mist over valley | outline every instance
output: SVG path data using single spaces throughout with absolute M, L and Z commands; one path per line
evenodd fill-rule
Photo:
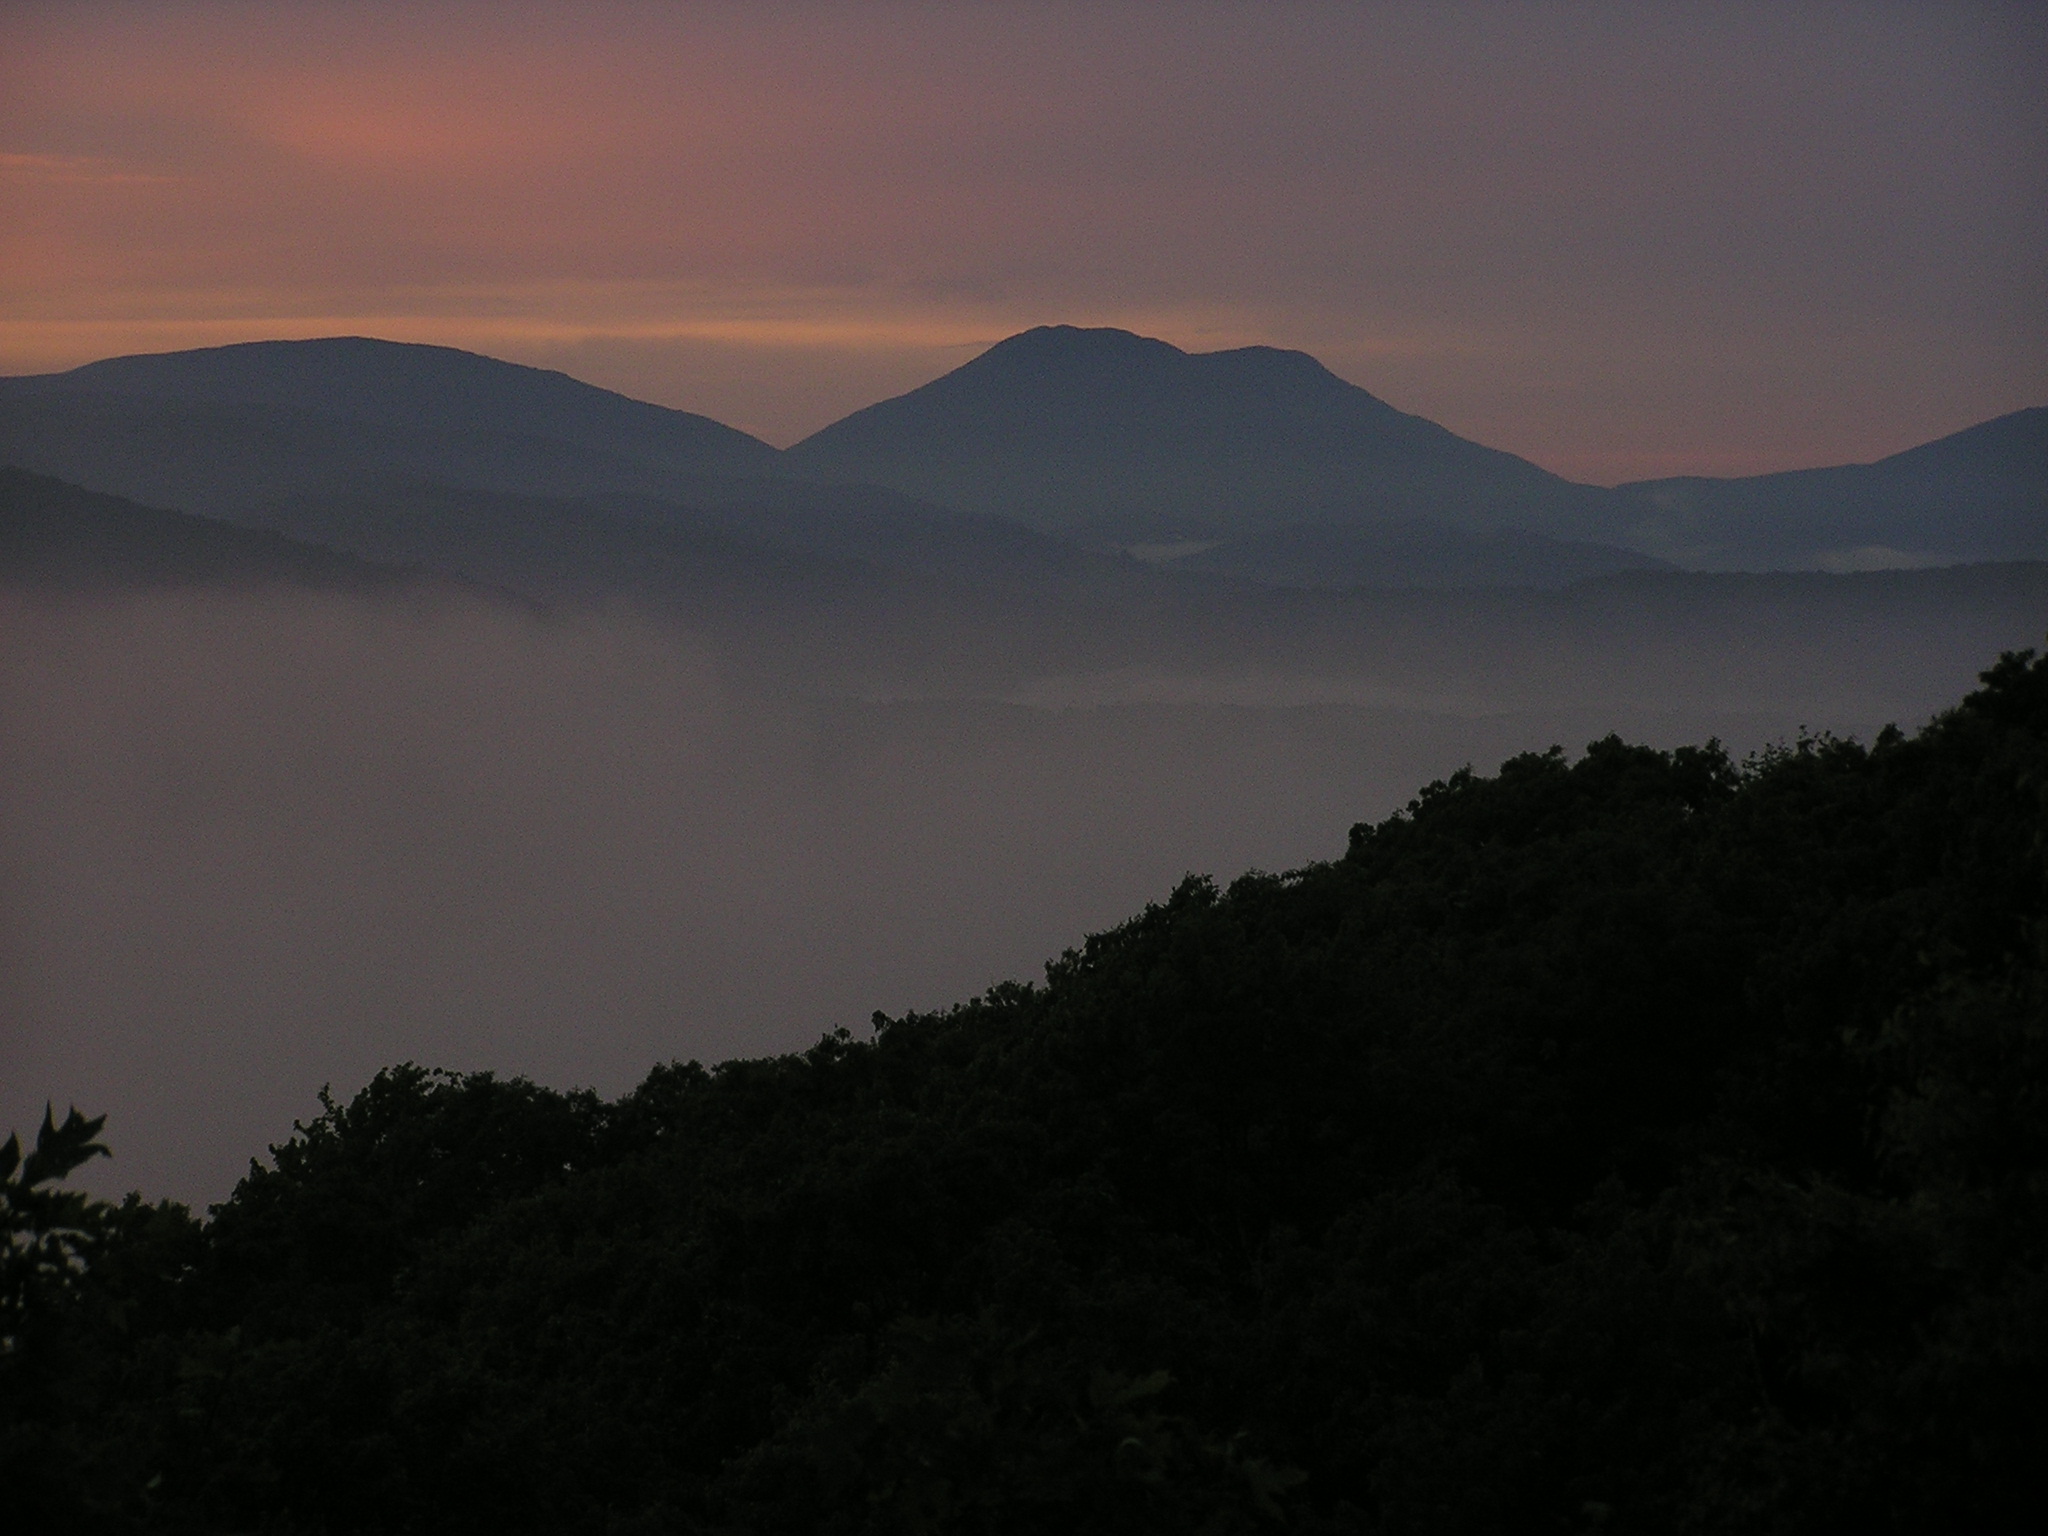
M 481 1067 L 622 1092 L 655 1060 L 772 1054 L 883 1011 L 936 1006 L 1017 977 L 1168 890 L 1184 875 L 1298 868 L 1456 769 L 1613 734 L 1665 747 L 1717 737 L 1739 756 L 1813 732 L 1860 736 L 1927 719 L 1999 651 L 2035 640 L 2048 613 L 2048 566 L 2023 560 L 1831 575 L 1794 547 L 1787 569 L 1707 574 L 1622 542 L 1651 503 L 1564 482 L 1394 411 L 1299 356 L 1258 349 L 1203 358 L 1123 333 L 1049 328 L 1014 339 L 949 378 L 781 453 L 718 424 L 462 352 L 361 341 L 267 344 L 122 360 L 1 386 L 0 554 L 4 629 L 7 1081 L 109 1110 L 122 1129 L 120 1162 L 88 1171 L 99 1184 L 216 1200 L 328 1081 L 345 1088 L 396 1059 Z M 1922 452 L 1920 521 L 1885 487 L 1859 500 L 1834 481 L 1815 520 L 1837 544 L 2008 556 L 2048 553 L 2038 410 Z M 1741 549 L 1759 515 L 1735 482 L 1684 488 L 1688 535 Z
M 2029 4 L 1133 4 L 1030 6 L 179 0 L 176 5 L 0 6 L 0 1501 L 22 1528 L 113 1536 L 1521 1536 L 1890 1536 L 2031 1529 L 2048 1489 L 2048 285 L 2048 10 Z

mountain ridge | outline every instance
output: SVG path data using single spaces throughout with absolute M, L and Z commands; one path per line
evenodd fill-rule
M 230 406 L 269 406 L 378 425 L 522 435 L 593 445 L 666 461 L 688 455 L 694 468 L 758 474 L 774 465 L 777 449 L 705 415 L 653 404 L 576 379 L 567 373 L 504 361 L 461 349 L 356 336 L 341 337 L 237 343 L 218 347 L 104 359 L 64 372 L 0 380 L 0 387 L 27 393 L 83 393 Z
M 216 584 L 267 581 L 358 592 L 423 582 L 448 583 L 444 574 L 376 560 L 284 534 L 139 504 L 0 463 L 0 575 L 14 581 L 91 585 Z
M 1850 569 L 1969 560 L 2030 559 L 2048 555 L 2048 406 L 2017 410 L 1866 463 L 1812 467 L 1744 477 L 1683 476 L 1627 483 L 1615 488 L 1645 509 L 1631 533 L 1634 546 L 1700 568 L 1728 568 L 1739 562 L 1807 557 L 1824 568 Z
M 1083 546 L 1204 543 L 1234 546 L 1243 575 L 1274 566 L 1273 549 L 1313 525 L 1360 549 L 1402 544 L 1405 529 L 1430 528 L 1437 548 L 1421 563 L 1431 584 L 1553 579 L 1565 569 L 1652 559 L 1696 569 L 1854 569 L 2048 557 L 2048 406 L 2019 411 L 1863 465 L 1824 466 L 1745 478 L 1672 477 L 1607 488 L 1578 484 L 1391 405 L 1301 352 L 1261 346 L 1197 353 L 1119 329 L 1044 325 L 1009 337 L 919 389 L 860 409 L 783 451 L 706 417 L 634 400 L 562 374 L 453 349 L 354 337 L 256 343 L 101 360 L 64 373 L 0 378 L 0 461 L 146 504 L 292 531 L 292 508 L 308 501 L 411 502 L 437 490 L 548 499 L 628 498 L 692 509 L 776 508 L 786 530 L 806 518 L 814 540 L 887 511 L 902 558 L 913 526 L 946 531 L 940 543 L 1002 543 L 990 520 Z M 1363 561 L 1355 550 L 1339 561 L 1368 581 L 1401 580 L 1417 554 Z M 1515 571 L 1510 546 L 1543 553 L 1543 570 Z M 1565 560 L 1556 545 L 1599 547 Z

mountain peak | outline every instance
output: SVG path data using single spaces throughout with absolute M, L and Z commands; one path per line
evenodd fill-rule
M 1003 363 L 1043 359 L 1077 360 L 1142 359 L 1160 361 L 1189 355 L 1166 341 L 1113 327 L 1083 327 L 1061 324 L 1034 327 L 1001 340 L 974 359 L 974 364 Z
M 1206 537 L 1217 531 L 1314 519 L 1341 522 L 1423 516 L 1492 526 L 1512 513 L 1573 537 L 1600 528 L 1607 494 L 1571 486 L 1526 463 L 1398 411 L 1301 352 L 1259 345 L 1198 354 L 1126 330 L 1058 325 L 1022 331 L 918 390 L 855 413 L 788 450 L 788 461 L 817 478 L 875 483 L 958 508 L 1007 516 L 1047 530 L 1089 528 L 1105 537 Z
M 1366 394 L 1335 375 L 1307 352 L 1257 345 L 1206 352 L 1190 352 L 1163 340 L 1112 327 L 1083 327 L 1061 324 L 1034 327 L 998 342 L 955 373 L 969 377 L 1047 373 L 1171 377 L 1236 386 L 1264 381 Z

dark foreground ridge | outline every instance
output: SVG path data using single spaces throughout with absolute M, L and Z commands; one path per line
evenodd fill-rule
M 30 1164 L 1 1156 L 9 1237 L 0 1323 L 0 1474 L 21 1520 L 113 1531 L 1339 1532 L 1991 1530 L 2041 1499 L 2047 1230 L 2048 661 L 2014 655 L 1917 737 L 1805 741 L 1737 767 L 1715 746 L 1664 753 L 1608 740 L 1437 783 L 1330 863 L 1217 888 L 1200 879 L 1048 967 L 1047 979 L 773 1060 L 664 1066 L 615 1104 L 513 1081 L 394 1068 L 293 1135 L 202 1223 L 173 1206 L 96 1206 L 50 1189 L 90 1148 L 90 1122 L 51 1126 Z

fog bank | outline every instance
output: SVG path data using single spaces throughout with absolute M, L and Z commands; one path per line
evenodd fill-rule
M 864 1032 L 869 1012 L 944 1005 L 1007 978 L 1034 978 L 1047 957 L 1163 896 L 1184 873 L 1280 869 L 1339 853 L 1351 823 L 1388 814 L 1431 778 L 1559 741 L 1574 749 L 1612 729 L 1665 746 L 1718 733 L 1740 752 L 1807 726 L 1869 733 L 1881 718 L 1816 715 L 1811 698 L 1624 707 L 1552 693 L 1540 709 L 1427 710 L 1299 677 L 1195 685 L 1050 680 L 1001 697 L 859 701 L 746 684 L 682 627 L 622 611 L 551 617 L 444 593 L 368 597 L 219 589 L 86 596 L 0 591 L 0 1113 L 23 1129 L 48 1099 L 107 1115 L 116 1160 L 90 1170 L 90 1186 L 205 1201 L 223 1197 L 249 1158 L 312 1112 L 322 1082 L 349 1093 L 380 1066 L 405 1059 L 623 1092 L 660 1059 L 751 1056 L 805 1045 L 836 1024 Z M 1960 696 L 1970 667 L 1951 680 L 1916 678 L 1904 724 L 1932 681 Z

